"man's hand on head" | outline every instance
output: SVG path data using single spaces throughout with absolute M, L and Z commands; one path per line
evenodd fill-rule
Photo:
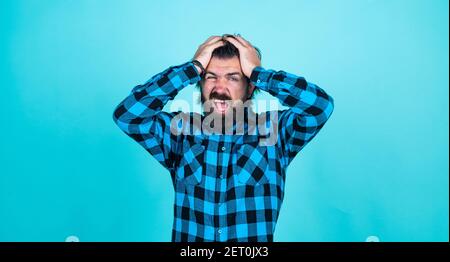
M 198 61 L 202 64 L 203 68 L 207 68 L 208 65 L 212 55 L 212 53 L 216 48 L 221 46 L 225 44 L 224 43 L 223 40 L 221 36 L 210 36 L 204 43 L 200 45 L 194 56 L 193 60 L 197 60 Z M 204 73 L 199 66 L 195 65 L 199 73 Z
M 239 50 L 240 60 L 241 67 L 244 75 L 249 79 L 255 67 L 261 66 L 261 60 L 260 55 L 254 46 L 249 42 L 243 38 L 239 35 L 223 35 L 223 39 L 233 44 Z M 248 98 L 250 98 L 255 88 L 254 84 L 250 84 L 249 87 Z
M 244 75 L 250 78 L 252 72 L 254 68 L 261 65 L 260 58 L 256 49 L 245 39 L 238 35 L 230 36 L 232 35 L 224 35 L 223 39 L 233 44 L 239 51 L 241 67 Z

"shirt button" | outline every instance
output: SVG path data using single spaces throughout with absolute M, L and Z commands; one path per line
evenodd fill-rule
M 224 175 L 220 175 L 220 178 L 223 179 L 224 177 Z
M 257 83 L 260 83 L 262 81 L 259 79 L 257 79 Z
M 227 150 L 225 149 L 227 148 L 223 146 L 221 149 L 223 151 Z
M 219 228 L 218 233 L 221 234 L 222 232 L 221 228 L 220 230 Z

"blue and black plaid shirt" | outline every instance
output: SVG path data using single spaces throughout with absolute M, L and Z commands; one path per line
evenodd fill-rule
M 170 171 L 175 191 L 174 216 L 172 235 L 172 241 L 273 241 L 273 236 L 284 194 L 286 168 L 300 150 L 313 139 L 333 112 L 333 99 L 322 89 L 300 77 L 281 71 L 276 72 L 258 67 L 253 70 L 250 80 L 257 88 L 268 92 L 279 99 L 281 103 L 290 109 L 278 111 L 278 129 L 276 143 L 270 146 L 261 144 L 259 134 L 246 132 L 239 135 L 191 133 L 175 135 L 170 129 L 171 121 L 179 112 L 162 112 L 164 105 L 175 97 L 180 90 L 189 85 L 197 83 L 201 78 L 193 64 L 189 62 L 182 65 L 172 67 L 153 77 L 145 84 L 136 86 L 126 98 L 116 108 L 113 115 L 114 120 L 120 129 L 142 146 Z M 186 113 L 191 117 L 197 113 Z M 265 117 L 266 121 L 271 121 L 271 117 Z

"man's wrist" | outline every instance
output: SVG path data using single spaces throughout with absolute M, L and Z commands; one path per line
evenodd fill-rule
M 272 72 L 271 70 L 267 70 L 260 66 L 256 66 L 253 70 L 250 77 L 250 81 L 255 87 L 265 91 L 269 90 L 268 89 L 269 83 L 272 76 Z
M 200 76 L 202 76 L 205 72 L 205 70 L 203 66 L 199 61 L 194 59 L 193 61 L 192 59 L 192 62 L 197 70 Z
M 256 84 L 260 82 L 257 80 L 261 80 L 260 77 L 261 72 L 264 71 L 264 67 L 263 69 L 261 66 L 257 66 L 253 68 L 249 78 L 251 82 L 254 82 L 252 83 Z

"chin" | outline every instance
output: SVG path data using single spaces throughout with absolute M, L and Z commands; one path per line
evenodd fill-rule
M 231 115 L 233 111 L 229 109 L 225 110 L 227 111 L 223 111 L 213 110 L 212 114 L 216 116 L 224 117 L 225 116 Z

